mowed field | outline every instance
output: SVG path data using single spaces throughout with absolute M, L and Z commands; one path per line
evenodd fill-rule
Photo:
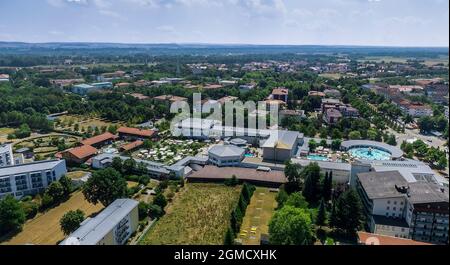
M 73 194 L 69 200 L 48 211 L 43 214 L 39 214 L 34 218 L 26 222 L 23 227 L 23 231 L 21 232 L 2 244 L 15 245 L 31 244 L 38 245 L 55 245 L 66 237 L 61 230 L 59 222 L 61 218 L 67 211 L 81 209 L 87 217 L 103 209 L 103 205 L 99 204 L 95 205 L 91 204 L 85 200 L 84 195 L 79 191 Z
M 277 205 L 276 199 L 277 192 L 270 192 L 268 188 L 257 187 L 247 208 L 246 213 L 241 226 L 241 230 L 239 236 L 238 234 L 238 239 L 241 240 L 243 245 L 259 245 L 260 243 L 261 234 L 268 234 L 268 225 Z
M 8 134 L 10 134 L 14 132 L 15 130 L 11 128 L 0 128 L 0 143 L 6 142 L 10 140 L 7 139 Z
M 189 183 L 176 195 L 173 201 L 166 209 L 167 213 L 151 228 L 140 244 L 149 245 L 174 245 L 178 244 L 195 245 L 219 245 L 223 244 L 224 237 L 230 223 L 230 215 L 238 200 L 240 194 L 241 186 L 233 187 L 228 187 L 222 184 L 211 184 Z

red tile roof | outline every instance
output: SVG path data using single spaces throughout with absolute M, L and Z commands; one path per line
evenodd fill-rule
M 110 140 L 114 140 L 118 137 L 108 132 L 106 132 L 106 133 L 86 139 L 80 142 L 84 145 L 92 145 L 105 141 Z
M 275 95 L 288 95 L 289 91 L 288 89 L 284 88 L 275 88 L 274 90 L 273 88 L 272 94 Z
M 122 146 L 120 147 L 125 151 L 129 151 L 134 149 L 142 145 L 143 145 L 144 142 L 139 140 L 136 141 Z
M 395 237 L 376 234 L 369 233 L 360 231 L 359 233 L 358 231 L 359 242 L 360 244 L 369 245 L 431 245 L 431 244 L 423 242 L 421 242 L 409 239 L 399 238 Z
M 73 156 L 79 159 L 84 159 L 96 154 L 98 150 L 95 148 L 89 145 L 82 145 L 84 146 L 74 148 L 67 151 L 67 153 L 69 153 Z
M 151 130 L 143 130 L 135 128 L 123 127 L 122 127 L 117 130 L 118 133 L 128 134 L 145 137 L 151 137 L 154 135 L 155 131 Z

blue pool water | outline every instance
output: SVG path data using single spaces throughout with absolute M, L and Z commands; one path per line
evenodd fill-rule
M 243 156 L 248 157 L 256 157 L 254 155 L 250 153 L 247 153 Z
M 328 161 L 328 158 L 326 156 L 314 154 L 310 154 L 312 155 L 308 155 L 307 158 L 307 159 L 311 160 L 320 161 Z
M 363 147 L 359 147 L 357 148 L 353 148 L 348 151 L 352 156 L 358 158 L 368 160 L 388 160 L 392 159 L 390 153 L 375 148 Z

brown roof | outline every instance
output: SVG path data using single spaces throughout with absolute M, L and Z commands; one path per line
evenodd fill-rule
M 272 94 L 275 95 L 288 95 L 289 90 L 285 88 L 275 88 L 274 90 L 273 88 Z
M 154 97 L 155 100 L 166 101 L 174 102 L 181 101 L 187 101 L 187 98 L 183 97 L 176 96 L 170 95 L 162 95 L 160 96 Z
M 73 156 L 79 159 L 83 159 L 96 154 L 98 150 L 95 148 L 89 145 L 84 145 L 82 146 L 67 150 L 67 153 L 69 153 Z
M 125 127 L 121 127 L 116 131 L 119 133 L 129 134 L 134 135 L 145 137 L 151 137 L 154 135 L 155 131 L 151 130 L 145 130 L 134 128 Z
M 191 179 L 209 179 L 214 180 L 226 179 L 231 178 L 234 174 L 238 179 L 242 180 L 268 182 L 281 184 L 286 182 L 286 178 L 283 171 L 277 171 L 273 170 L 269 172 L 261 171 L 257 171 L 256 169 L 235 167 L 219 167 L 207 165 L 202 169 L 191 174 L 188 178 Z
M 142 100 L 148 99 L 149 97 L 144 95 L 140 93 L 133 93 L 129 94 L 129 95 L 137 99 Z
M 143 145 L 143 143 L 145 142 L 139 140 L 135 141 L 131 143 L 121 146 L 121 148 L 125 151 L 129 151 L 134 149 L 142 145 Z
M 409 239 L 399 238 L 390 236 L 375 234 L 360 231 L 359 233 L 358 231 L 359 242 L 360 244 L 369 245 L 431 245 L 431 244 L 423 242 L 421 242 Z
M 105 133 L 101 134 L 102 135 L 95 136 L 91 138 L 86 139 L 80 142 L 84 145 L 92 145 L 108 140 L 114 140 L 118 137 L 108 132 Z

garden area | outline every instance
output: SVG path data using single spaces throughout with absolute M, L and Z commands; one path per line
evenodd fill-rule
M 140 243 L 144 245 L 158 245 L 162 244 L 169 245 L 181 244 L 196 245 L 221 245 L 224 241 L 225 234 L 230 225 L 229 219 L 232 211 L 238 201 L 241 189 L 241 186 L 231 187 L 220 184 L 207 184 L 191 183 L 186 185 L 173 199 L 173 202 L 166 207 L 166 213 L 148 232 Z
M 54 126 L 56 130 L 61 131 L 68 132 L 72 132 L 82 134 L 90 134 L 90 135 L 103 133 L 107 131 L 113 130 L 119 127 L 124 124 L 117 123 L 113 123 L 105 119 L 90 116 L 72 115 L 64 115 L 58 117 L 54 122 Z
M 2 127 L 4 128 L 0 128 L 0 143 L 3 143 L 9 141 L 8 139 L 8 135 L 13 134 L 15 130 L 12 128 Z
M 72 136 L 66 135 L 45 135 L 47 136 L 42 136 L 18 142 L 14 146 L 14 150 L 17 150 L 21 148 L 29 148 L 33 151 L 34 155 L 38 157 L 43 158 L 53 157 L 57 152 L 65 150 L 74 147 L 78 142 L 80 138 Z

